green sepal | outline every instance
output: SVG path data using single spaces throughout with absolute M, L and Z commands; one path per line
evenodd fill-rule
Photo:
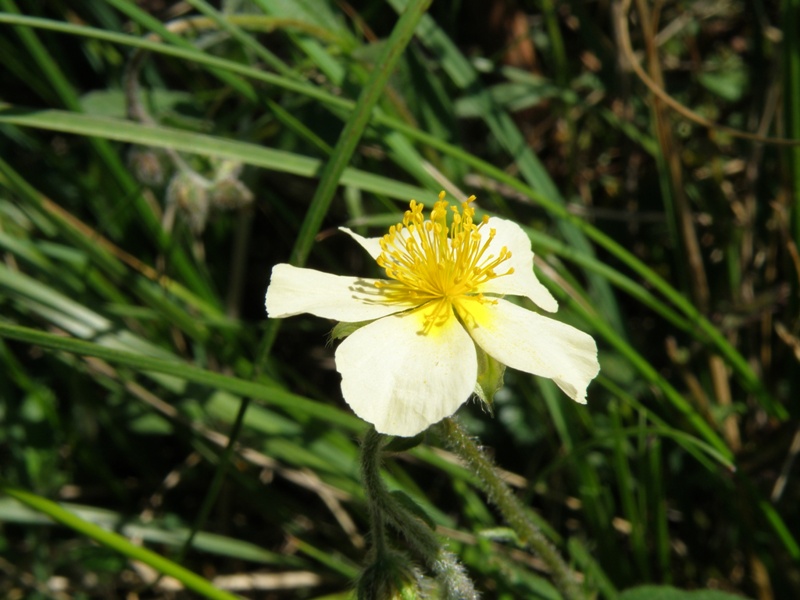
M 435 531 L 436 525 L 435 523 L 419 504 L 418 504 L 406 493 L 400 490 L 396 490 L 389 492 L 393 499 L 395 501 L 407 511 L 422 520 L 430 529 Z
M 425 435 L 424 431 L 412 437 L 407 437 L 395 436 L 392 440 L 388 442 L 384 448 L 384 451 L 396 453 L 407 451 L 417 446 L 423 442 Z
M 506 366 L 489 355 L 478 346 L 476 344 L 476 348 L 478 363 L 478 375 L 474 392 L 482 401 L 491 414 L 493 414 L 493 402 L 494 396 L 503 386 L 503 379 Z
M 359 322 L 338 322 L 330 333 L 330 340 L 332 341 L 344 338 L 355 332 L 357 330 L 374 321 L 363 321 Z

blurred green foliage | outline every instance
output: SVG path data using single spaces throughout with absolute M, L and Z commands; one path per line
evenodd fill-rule
M 551 382 L 507 370 L 492 418 L 471 402 L 459 417 L 494 457 L 543 529 L 584 578 L 586 589 L 605 599 L 646 597 L 645 583 L 720 590 L 764 599 L 800 597 L 800 487 L 796 473 L 800 343 L 797 148 L 746 139 L 665 108 L 628 66 L 634 59 L 687 111 L 725 126 L 768 137 L 800 137 L 800 52 L 792 25 L 798 2 L 697 1 L 584 3 L 577 0 L 434 2 L 385 85 L 370 89 L 405 0 L 167 2 L 122 0 L 19 3 L 0 0 L 0 484 L 0 596 L 14 598 L 214 597 L 177 567 L 178 563 L 236 594 L 257 598 L 346 598 L 364 560 L 366 518 L 357 464 L 358 437 L 365 427 L 342 402 L 328 337 L 334 324 L 299 316 L 277 327 L 266 322 L 263 299 L 271 267 L 306 246 L 308 266 L 339 274 L 380 275 L 373 263 L 335 228 L 343 224 L 371 236 L 397 221 L 411 197 L 430 205 L 441 188 L 454 197 L 476 193 L 481 210 L 520 222 L 532 238 L 539 276 L 561 302 L 557 317 L 597 337 L 602 370 L 585 406 L 572 405 Z M 558 598 L 535 556 L 517 545 L 464 468 L 431 436 L 384 466 L 389 486 L 422 507 L 488 598 Z M 380 93 L 352 156 L 338 155 L 340 135 L 358 121 L 355 104 L 364 89 Z M 339 158 L 347 163 L 332 203 L 309 216 L 324 166 Z M 636 55 L 626 53 L 622 32 L 629 31 Z M 136 554 L 124 538 L 156 552 Z M 101 539 L 93 525 L 120 535 Z M 195 591 L 174 591 L 174 578 Z

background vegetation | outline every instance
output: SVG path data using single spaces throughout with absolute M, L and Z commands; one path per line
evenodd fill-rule
M 492 418 L 472 402 L 459 412 L 464 424 L 488 448 L 553 541 L 602 599 L 645 582 L 729 591 L 759 599 L 800 597 L 800 485 L 797 478 L 800 322 L 798 318 L 800 149 L 772 138 L 800 138 L 800 42 L 797 0 L 618 1 L 510 0 L 433 2 L 385 85 L 376 74 L 397 40 L 389 37 L 407 0 L 71 1 L 0 3 L 0 487 L 0 596 L 10 598 L 135 598 L 226 597 L 177 565 L 202 575 L 220 589 L 255 598 L 345 598 L 364 558 L 366 518 L 357 469 L 358 438 L 365 427 L 342 403 L 327 337 L 333 324 L 302 316 L 278 325 L 266 321 L 262 302 L 272 265 L 290 260 L 339 274 L 378 275 L 374 265 L 336 227 L 344 224 L 373 235 L 396 221 L 410 198 L 430 203 L 441 188 L 454 197 L 476 193 L 482 210 L 519 221 L 532 237 L 540 277 L 560 300 L 559 317 L 597 338 L 602 368 L 586 407 L 574 405 L 548 381 L 509 371 Z M 432 438 L 385 465 L 390 488 L 403 490 L 428 513 L 488 598 L 557 598 L 537 558 L 516 545 L 465 469 Z M 371 93 L 378 101 L 373 111 L 354 111 L 355 101 Z

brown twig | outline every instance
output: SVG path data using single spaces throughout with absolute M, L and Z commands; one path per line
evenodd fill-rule
M 707 119 L 683 105 L 667 93 L 664 88 L 651 78 L 640 65 L 633 50 L 627 21 L 631 0 L 616 0 L 615 4 L 614 17 L 621 44 L 621 49 L 630 67 L 641 81 L 647 86 L 650 91 L 670 108 L 688 120 L 708 129 L 729 135 L 733 137 L 769 144 L 793 146 L 800 145 L 800 140 L 765 136 L 737 129 L 716 123 Z

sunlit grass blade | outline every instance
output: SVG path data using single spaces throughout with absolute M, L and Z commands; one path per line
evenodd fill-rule
M 313 244 L 313 239 L 318 231 L 347 165 L 369 121 L 373 108 L 377 103 L 396 64 L 411 38 L 418 23 L 430 4 L 430 0 L 413 0 L 401 16 L 386 44 L 378 63 L 381 67 L 374 69 L 355 106 L 352 114 L 341 133 L 337 144 L 329 161 L 325 163 L 317 189 L 297 238 L 290 262 L 300 265 L 304 264 Z
M 48 349 L 68 352 L 78 355 L 93 356 L 115 364 L 131 367 L 138 371 L 160 373 L 214 388 L 225 390 L 241 396 L 249 396 L 286 409 L 290 411 L 302 412 L 311 417 L 332 423 L 354 432 L 362 431 L 364 425 L 360 420 L 333 407 L 284 391 L 280 388 L 216 373 L 202 369 L 178 360 L 166 361 L 162 358 L 109 348 L 93 343 L 0 322 L 0 336 L 21 341 Z
M 104 509 L 62 502 L 60 506 L 86 521 L 108 530 L 114 530 L 128 538 L 140 539 L 150 543 L 163 544 L 170 547 L 178 547 L 189 533 L 187 529 L 170 527 L 165 523 L 130 523 L 123 515 Z M 295 557 L 282 555 L 241 540 L 202 531 L 195 539 L 194 546 L 198 551 L 245 560 L 267 565 L 277 565 L 285 567 L 301 567 L 305 564 Z M 46 514 L 7 498 L 0 500 L 0 517 L 6 523 L 17 523 L 27 525 L 53 524 Z
M 214 587 L 209 581 L 150 550 L 134 544 L 122 536 L 85 520 L 54 502 L 25 490 L 12 486 L 0 481 L 0 492 L 9 496 L 37 511 L 87 537 L 118 552 L 132 560 L 138 560 L 152 567 L 158 572 L 175 578 L 185 586 L 202 597 L 214 600 L 235 600 L 239 597 Z
M 208 135 L 194 133 L 162 126 L 147 126 L 128 121 L 53 110 L 19 109 L 0 105 L 0 122 L 83 135 L 102 135 L 108 139 L 156 147 L 167 147 L 181 151 L 235 160 L 244 163 L 281 172 L 309 177 L 317 176 L 323 163 L 317 159 L 235 140 L 228 140 Z M 434 193 L 385 177 L 346 167 L 341 174 L 341 183 L 399 199 L 436 197 Z
M 324 165 L 320 176 L 320 180 L 305 216 L 288 261 L 298 266 L 305 264 L 323 220 L 337 189 L 341 183 L 347 183 L 344 178 L 345 171 L 369 121 L 372 110 L 378 101 L 388 79 L 407 44 L 410 40 L 419 21 L 425 13 L 432 0 L 413 0 L 407 11 L 401 16 L 387 41 L 379 62 L 380 68 L 374 69 L 360 95 L 353 111 L 342 131 L 330 158 Z M 256 361 L 257 369 L 265 364 L 277 331 L 278 325 L 276 320 L 265 335 Z

